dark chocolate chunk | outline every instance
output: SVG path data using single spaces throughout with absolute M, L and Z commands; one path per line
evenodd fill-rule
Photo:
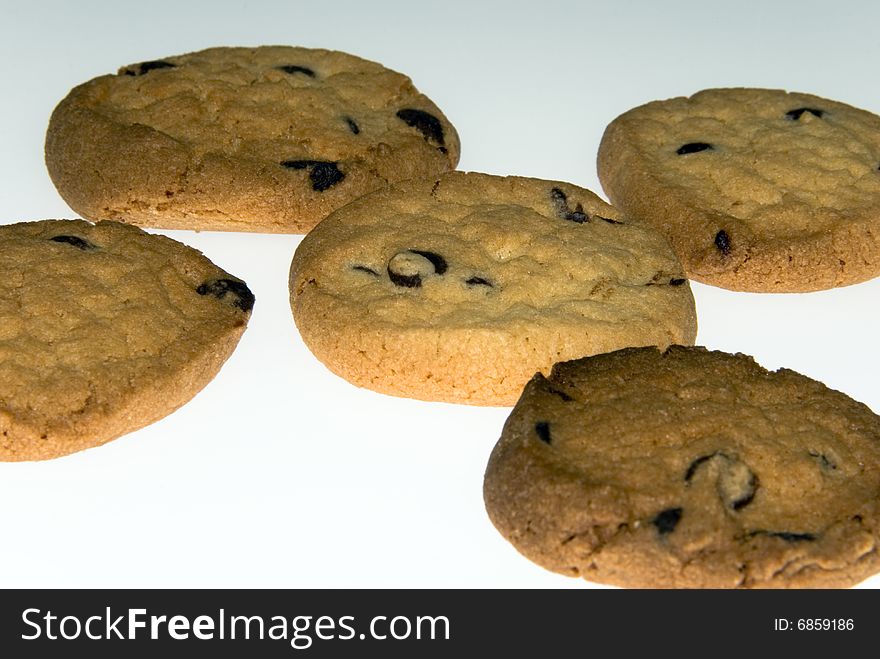
M 378 272 L 366 266 L 360 265 L 356 265 L 352 266 L 353 270 L 367 273 L 374 276 L 379 276 Z
M 360 133 L 360 129 L 357 123 L 350 117 L 346 117 L 345 120 L 348 126 L 352 133 L 356 135 Z
M 422 277 L 432 274 L 442 275 L 448 270 L 448 264 L 443 257 L 433 252 L 418 250 L 407 250 L 396 254 L 388 261 L 387 272 L 393 284 L 408 288 L 419 288 L 422 284 Z M 418 255 L 423 260 L 413 259 L 412 255 Z
M 822 117 L 825 111 L 818 109 L 810 108 L 802 107 L 804 108 L 799 108 L 788 111 L 785 115 L 789 120 L 795 121 L 800 119 L 804 112 L 806 112 L 818 118 Z
M 481 277 L 475 276 L 466 280 L 465 284 L 469 287 L 483 286 L 491 288 L 493 287 L 493 284 L 489 281 Z
M 814 533 L 800 533 L 780 531 L 755 530 L 747 533 L 745 537 L 749 538 L 760 535 L 779 538 L 792 543 L 804 541 L 814 541 L 818 538 Z
M 679 155 L 685 155 L 699 152 L 707 150 L 712 150 L 715 148 L 709 143 L 699 142 L 685 144 L 679 147 L 675 152 Z
M 584 211 L 582 204 L 577 203 L 574 210 L 571 210 L 568 205 L 567 195 L 560 189 L 555 187 L 550 190 L 551 199 L 555 207 L 557 215 L 563 219 L 577 223 L 589 222 L 590 218 Z
M 731 248 L 731 243 L 729 235 L 722 228 L 716 235 L 714 239 L 714 244 L 722 254 L 726 256 L 730 254 Z
M 837 470 L 837 465 L 833 461 L 829 460 L 827 456 L 821 453 L 810 450 L 809 455 L 817 460 L 824 471 Z
M 338 169 L 337 163 L 329 162 L 316 164 L 312 169 L 310 175 L 310 179 L 314 190 L 321 192 L 331 187 L 344 179 L 345 175 Z
M 49 238 L 51 241 L 68 244 L 84 251 L 92 251 L 98 249 L 97 246 L 85 239 L 76 236 L 64 235 L 60 235 Z
M 698 469 L 705 463 L 720 454 L 723 455 L 723 453 L 716 452 L 696 458 L 689 466 L 684 477 L 685 482 L 690 482 Z
M 422 283 L 420 274 L 408 275 L 404 275 L 394 272 L 389 265 L 387 272 L 390 279 L 395 285 L 407 288 L 417 288 L 421 286 Z
M 549 445 L 551 444 L 550 426 L 548 422 L 544 421 L 540 421 L 535 424 L 535 429 L 536 433 L 541 441 Z
M 200 295 L 211 295 L 219 299 L 224 299 L 227 293 L 232 294 L 235 298 L 233 305 L 245 312 L 251 312 L 256 298 L 244 282 L 230 279 L 218 279 L 203 283 L 195 291 Z
M 717 467 L 717 479 L 716 484 L 718 495 L 724 505 L 736 511 L 740 510 L 752 502 L 758 489 L 759 483 L 757 475 L 739 458 L 729 456 L 720 450 L 711 454 L 702 456 L 692 461 L 685 473 L 684 480 L 689 484 L 699 469 L 710 461 L 716 459 L 720 461 Z
M 177 65 L 171 63 L 166 61 L 158 60 L 144 62 L 127 67 L 123 72 L 125 75 L 134 76 L 138 76 L 143 75 L 151 71 L 160 69 L 175 68 Z
M 674 531 L 682 516 L 683 508 L 672 508 L 660 512 L 652 521 L 660 535 L 666 535 Z
M 547 391 L 552 394 L 558 396 L 565 402 L 571 402 L 573 399 L 573 397 L 561 390 L 554 387 L 549 387 Z
M 275 68 L 289 74 L 293 74 L 300 73 L 312 78 L 315 78 L 316 76 L 315 72 L 311 69 L 307 67 L 296 65 L 282 65 Z
M 399 110 L 395 115 L 410 126 L 420 131 L 424 136 L 427 141 L 432 141 L 436 143 L 442 148 L 445 144 L 443 128 L 441 122 L 434 116 L 422 110 L 408 108 Z M 444 153 L 446 149 L 441 149 Z
M 753 500 L 758 488 L 758 478 L 753 472 L 749 471 L 746 482 L 737 484 L 733 488 L 725 486 L 723 480 L 721 487 L 722 498 L 728 503 L 733 510 L 738 511 L 750 504 Z
M 447 271 L 448 267 L 446 260 L 441 256 L 433 252 L 417 250 L 409 250 L 410 252 L 425 257 L 434 267 L 435 273 L 441 275 Z
M 296 170 L 309 169 L 309 176 L 313 190 L 322 192 L 333 186 L 341 181 L 345 178 L 345 174 L 338 169 L 338 163 L 327 161 L 305 160 L 289 160 L 281 162 L 281 165 L 287 168 Z
M 687 280 L 683 278 L 673 278 L 666 281 L 661 281 L 670 275 L 658 272 L 652 279 L 652 280 L 643 285 L 646 285 L 644 286 L 661 285 L 682 286 Z
M 588 215 L 584 212 L 582 204 L 578 203 L 577 204 L 574 211 L 571 211 L 565 214 L 564 219 L 578 223 L 582 223 L 588 220 Z
M 777 532 L 767 532 L 772 537 L 777 537 L 787 541 L 788 542 L 813 541 L 817 539 L 817 535 L 810 533 Z

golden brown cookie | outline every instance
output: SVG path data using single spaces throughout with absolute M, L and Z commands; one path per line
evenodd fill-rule
M 405 182 L 359 199 L 331 215 L 304 238 L 295 254 L 289 276 L 293 315 L 305 343 L 328 368 L 356 385 L 399 396 L 482 405 L 512 405 L 524 385 L 537 370 L 546 371 L 557 361 L 634 345 L 693 343 L 696 331 L 694 301 L 681 267 L 662 237 L 650 227 L 631 222 L 591 192 L 565 183 L 524 178 L 456 172 L 434 179 Z
M 244 283 L 215 266 L 199 252 L 176 241 L 115 222 L 90 223 L 79 220 L 49 220 L 0 226 L 0 460 L 13 461 L 53 458 L 101 444 L 160 419 L 188 401 L 212 379 L 238 343 L 250 316 L 255 298 Z
M 366 193 L 401 179 L 432 176 L 454 168 L 459 158 L 459 141 L 455 130 L 437 107 L 414 87 L 409 78 L 372 62 L 341 52 L 285 46 L 268 46 L 253 48 L 216 48 L 123 67 L 117 74 L 100 76 L 73 89 L 52 114 L 46 140 L 46 164 L 59 192 L 75 211 L 92 220 L 114 219 L 149 227 L 287 233 L 305 233 L 329 212 Z
M 599 177 L 610 200 L 627 215 L 650 222 L 665 234 L 692 279 L 734 290 L 761 292 L 798 292 L 819 290 L 862 282 L 880 274 L 880 117 L 863 110 L 816 96 L 776 89 L 707 89 L 691 96 L 652 102 L 624 113 L 607 127 L 598 154 Z
M 550 570 L 599 582 L 631 587 L 757 588 L 770 587 L 840 587 L 853 585 L 880 570 L 880 419 L 864 405 L 786 368 L 770 373 L 748 357 L 673 345 L 668 351 L 639 347 L 555 365 L 549 379 L 539 374 L 530 381 L 514 409 L 491 456 L 485 476 L 484 495 L 489 516 L 500 532 L 525 556 Z

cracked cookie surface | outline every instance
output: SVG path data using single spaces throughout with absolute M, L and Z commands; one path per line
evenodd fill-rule
M 547 372 L 554 362 L 633 345 L 692 343 L 696 332 L 694 301 L 680 265 L 661 236 L 650 227 L 632 223 L 592 193 L 567 183 L 456 172 L 433 179 L 401 183 L 353 202 L 324 220 L 299 244 L 290 269 L 290 293 L 294 319 L 307 346 L 332 371 L 359 386 L 406 397 L 484 405 L 511 405 L 529 378 L 539 370 Z
M 551 570 L 593 581 L 632 587 L 672 587 L 731 588 L 852 586 L 880 569 L 880 419 L 864 405 L 790 370 L 766 371 L 748 357 L 673 345 L 664 352 L 653 348 L 635 348 L 555 365 L 549 379 L 537 374 L 526 387 L 490 457 L 483 491 L 489 516 L 500 532 L 525 556 Z
M 95 446 L 158 420 L 189 400 L 212 379 L 236 346 L 250 316 L 255 299 L 245 284 L 211 263 L 201 253 L 169 238 L 148 234 L 138 228 L 114 222 L 91 223 L 80 220 L 49 220 L 0 226 L 0 461 L 48 459 Z
M 455 130 L 437 107 L 414 87 L 409 78 L 370 61 L 337 51 L 280 46 L 251 48 L 216 48 L 123 67 L 117 74 L 98 77 L 73 89 L 53 112 L 46 138 L 46 163 L 57 189 L 74 210 L 91 220 L 110 219 L 159 228 L 305 233 L 329 212 L 366 193 L 401 179 L 433 176 L 454 168 L 459 158 L 459 141 Z
M 707 89 L 691 96 L 652 102 L 623 113 L 606 128 L 598 154 L 599 179 L 611 202 L 627 214 L 652 223 L 668 237 L 691 279 L 735 290 L 762 292 L 802 292 L 849 285 L 880 275 L 880 117 L 845 104 L 807 94 L 765 89 Z

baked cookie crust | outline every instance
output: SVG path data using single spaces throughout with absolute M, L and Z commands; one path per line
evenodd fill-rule
M 307 346 L 331 371 L 359 386 L 398 396 L 481 405 L 511 405 L 534 372 L 547 371 L 557 361 L 634 345 L 665 345 L 695 341 L 696 321 L 693 298 L 681 267 L 663 238 L 651 227 L 631 222 L 588 190 L 565 183 L 455 171 L 434 179 L 407 181 L 355 201 L 324 220 L 299 244 L 290 270 L 290 295 L 294 319 Z
M 855 284 L 880 275 L 880 118 L 870 112 L 809 94 L 766 89 L 733 88 L 704 90 L 691 96 L 652 102 L 623 113 L 606 128 L 598 153 L 598 174 L 610 201 L 627 215 L 653 224 L 668 238 L 691 279 L 733 290 L 759 292 L 805 292 Z
M 238 343 L 251 314 L 255 298 L 243 282 L 223 271 L 197 251 L 171 239 L 116 222 L 89 223 L 81 220 L 49 220 L 0 226 L 0 461 L 43 460 L 97 446 L 162 418 L 184 404 L 212 379 Z
M 398 179 L 432 176 L 453 169 L 460 158 L 457 132 L 436 106 L 403 75 L 368 60 L 337 51 L 280 46 L 248 48 L 221 47 L 122 67 L 117 74 L 98 77 L 74 88 L 52 113 L 46 139 L 46 166 L 60 194 L 75 211 L 90 220 L 112 219 L 149 227 L 173 229 L 305 233 L 335 208 Z
M 527 385 L 490 457 L 484 481 L 484 496 L 489 517 L 504 537 L 529 559 L 551 570 L 593 581 L 628 587 L 769 588 L 851 586 L 880 570 L 880 523 L 880 420 L 867 406 L 787 368 L 770 373 L 748 357 L 674 345 L 666 350 L 635 348 L 557 364 L 548 378 L 537 374 Z

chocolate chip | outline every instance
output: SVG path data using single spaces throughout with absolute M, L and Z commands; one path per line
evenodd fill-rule
M 670 275 L 659 272 L 653 276 L 651 281 L 647 282 L 644 286 L 661 285 L 682 286 L 687 280 L 683 278 L 675 278 L 665 281 L 661 281 Z
M 449 266 L 443 257 L 432 252 L 417 250 L 408 250 L 396 254 L 389 260 L 387 271 L 390 279 L 395 285 L 407 288 L 417 288 L 421 286 L 423 278 L 432 274 L 444 274 Z
M 814 458 L 818 461 L 823 470 L 829 471 L 837 469 L 837 466 L 833 461 L 829 460 L 827 456 L 821 453 L 813 451 L 809 451 L 809 455 Z
M 419 274 L 407 275 L 400 274 L 393 271 L 391 265 L 389 265 L 387 271 L 390 279 L 395 285 L 407 288 L 416 288 L 421 287 L 422 283 L 421 277 Z
M 547 391 L 552 394 L 558 396 L 565 402 L 570 402 L 574 400 L 572 396 L 561 390 L 554 387 L 549 387 Z
M 758 477 L 742 460 L 732 457 L 721 451 L 702 456 L 692 461 L 685 473 L 684 480 L 689 484 L 701 467 L 712 461 L 717 461 L 717 467 L 716 486 L 719 497 L 726 507 L 736 511 L 740 510 L 752 502 L 759 486 Z
M 410 126 L 420 131 L 427 141 L 432 141 L 443 147 L 445 143 L 444 138 L 444 132 L 441 122 L 434 116 L 422 110 L 408 108 L 399 110 L 396 114 L 396 116 Z
M 244 282 L 230 279 L 218 279 L 206 282 L 200 285 L 195 291 L 200 295 L 211 295 L 219 299 L 224 299 L 227 293 L 231 293 L 235 298 L 233 305 L 245 312 L 251 311 L 254 305 L 255 297 Z
M 92 251 L 98 249 L 97 246 L 87 240 L 76 236 L 64 235 L 60 235 L 49 238 L 51 241 L 68 244 L 84 251 Z
M 465 282 L 468 287 L 484 286 L 487 287 L 492 288 L 493 284 L 489 281 L 481 277 L 474 276 L 466 280 Z
M 701 466 L 709 460 L 719 455 L 719 451 L 714 453 L 702 456 L 692 461 L 687 470 L 684 477 L 685 482 L 690 482 L 699 467 Z
M 356 265 L 352 266 L 353 270 L 367 273 L 374 276 L 379 276 L 378 272 L 366 266 L 360 265 Z
M 726 256 L 730 254 L 731 248 L 731 243 L 730 238 L 726 231 L 720 229 L 714 239 L 714 244 L 721 253 Z
M 652 521 L 657 530 L 660 535 L 666 535 L 674 531 L 682 516 L 683 508 L 672 508 L 660 512 Z
M 159 60 L 155 61 L 148 61 L 133 65 L 124 69 L 123 74 L 131 76 L 138 76 L 143 75 L 151 71 L 160 69 L 175 68 L 177 65 L 171 63 L 166 61 Z
M 685 144 L 679 147 L 675 152 L 679 155 L 685 155 L 699 152 L 707 150 L 712 150 L 715 148 L 709 143 L 699 142 Z
M 284 167 L 296 170 L 309 169 L 309 176 L 313 190 L 322 192 L 335 185 L 345 178 L 345 174 L 338 169 L 338 163 L 327 161 L 305 160 L 289 160 L 279 163 Z
M 737 475 L 731 471 L 726 478 L 722 477 L 719 487 L 722 498 L 733 510 L 738 511 L 748 505 L 752 502 L 757 491 L 759 482 L 757 476 L 749 470 L 745 475 Z M 747 469 L 743 463 L 740 463 Z
M 575 209 L 571 210 L 568 205 L 567 195 L 560 189 L 555 187 L 550 190 L 551 199 L 554 205 L 557 214 L 560 218 L 577 223 L 589 222 L 590 218 L 584 211 L 581 203 L 576 204 Z
M 316 76 L 315 72 L 310 68 L 297 65 L 282 65 L 275 68 L 289 74 L 293 74 L 300 73 L 312 78 L 315 78 Z
M 435 273 L 441 275 L 447 271 L 448 267 L 446 260 L 441 256 L 433 252 L 417 250 L 409 250 L 413 253 L 425 257 L 434 267 Z
M 815 534 L 809 533 L 799 533 L 780 531 L 755 530 L 747 533 L 745 537 L 750 538 L 758 535 L 779 538 L 791 543 L 806 541 L 814 541 L 818 538 Z
M 549 445 L 551 444 L 550 426 L 548 422 L 544 421 L 540 421 L 535 424 L 535 431 L 541 441 Z
M 351 132 L 356 135 L 360 133 L 360 129 L 357 123 L 350 117 L 346 117 L 345 120 Z
M 804 108 L 799 108 L 788 111 L 785 115 L 789 120 L 795 121 L 800 119 L 804 112 L 806 112 L 818 118 L 822 117 L 825 111 L 818 109 L 810 108 L 802 107 Z
M 780 538 L 789 542 L 812 541 L 816 540 L 817 536 L 811 533 L 774 532 L 769 532 L 768 535 Z

